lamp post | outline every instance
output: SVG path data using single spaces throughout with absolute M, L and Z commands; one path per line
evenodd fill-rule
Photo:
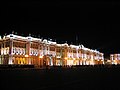
M 30 57 L 26 54 L 25 56 L 27 64 L 30 64 L 28 57 Z
M 68 58 L 66 56 L 64 59 L 64 66 L 68 65 L 67 64 L 67 62 Z
M 42 64 L 41 66 L 41 61 L 43 58 L 43 56 L 39 56 L 39 63 L 41 68 Z

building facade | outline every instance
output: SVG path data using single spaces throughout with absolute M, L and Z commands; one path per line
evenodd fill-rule
M 89 65 L 104 64 L 104 54 L 96 50 L 94 50 L 87 48 L 82 45 L 68 45 L 67 43 L 61 44 L 57 44 L 59 43 L 55 42 L 45 39 L 35 38 L 30 36 L 26 37 L 16 35 L 12 34 L 8 34 L 10 35 L 7 35 L 2 38 L 0 38 L 0 64 L 21 64 L 25 65 L 30 64 L 28 65 L 43 66 L 47 66 L 45 65 L 54 66 L 64 66 L 81 65 Z
M 110 54 L 110 63 L 112 64 L 116 64 L 114 65 L 120 64 L 120 54 Z

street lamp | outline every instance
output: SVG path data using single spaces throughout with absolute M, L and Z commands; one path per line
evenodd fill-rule
M 67 60 L 69 58 L 65 57 L 64 59 Z
M 28 56 L 29 57 L 26 53 L 25 57 L 28 65 L 29 64 L 30 64 L 28 60 Z
M 40 59 L 44 57 L 43 56 L 39 56 Z
M 39 56 L 39 64 L 41 68 L 42 64 L 42 61 L 41 61 L 43 58 L 43 56 Z M 44 63 L 44 62 L 43 61 L 43 63 Z
M 25 57 L 28 57 L 28 55 L 25 55 Z

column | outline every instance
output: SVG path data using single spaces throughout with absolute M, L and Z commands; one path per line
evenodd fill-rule
M 14 64 L 13 61 L 13 40 L 14 39 L 10 38 L 10 42 L 9 51 L 9 59 L 8 64 Z

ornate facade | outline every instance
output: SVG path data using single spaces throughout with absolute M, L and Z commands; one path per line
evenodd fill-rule
M 90 49 L 85 47 L 82 45 L 68 45 L 67 43 L 61 44 L 56 43 L 58 42 L 54 42 L 49 40 L 37 38 L 31 37 L 32 36 L 24 37 L 12 34 L 9 34 L 0 39 L 0 64 L 28 64 L 38 66 L 47 66 L 45 65 L 54 66 L 63 66 L 80 65 L 91 65 L 100 64 L 104 64 L 104 57 L 103 53 L 99 52 L 100 51 Z

